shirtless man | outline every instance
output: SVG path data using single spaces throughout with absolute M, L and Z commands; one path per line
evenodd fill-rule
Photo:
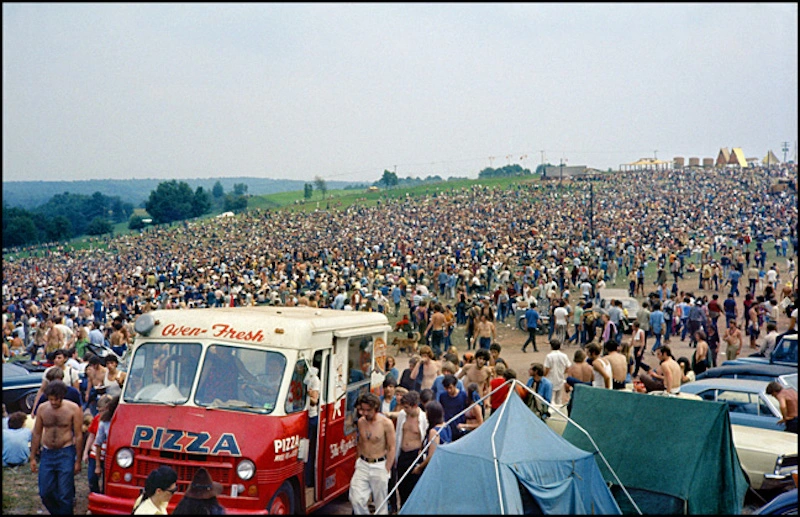
M 729 320 L 728 326 L 723 335 L 723 341 L 727 344 L 726 351 L 726 356 L 727 360 L 734 360 L 740 354 L 743 342 L 741 330 L 738 328 L 735 320 Z
M 422 374 L 421 385 L 421 390 L 433 388 L 432 387 L 436 378 L 440 373 L 441 366 L 437 360 L 435 360 L 433 350 L 428 345 L 423 345 L 419 350 L 421 360 L 415 364 L 410 374 L 411 379 L 416 380 L 420 374 L 420 369 Z
M 487 365 L 490 359 L 490 355 L 488 351 L 484 349 L 480 349 L 475 352 L 475 362 L 466 364 L 456 377 L 460 379 L 466 376 L 467 380 L 467 385 L 473 382 L 478 384 L 480 397 L 484 397 L 489 391 L 491 373 L 490 369 Z
M 626 378 L 628 371 L 628 362 L 626 357 L 618 351 L 619 346 L 617 342 L 612 340 L 605 344 L 606 354 L 605 359 L 611 364 L 612 372 L 612 389 L 617 390 L 624 390 Z
M 349 498 L 355 515 L 369 515 L 368 503 L 371 495 L 375 505 L 377 514 L 388 514 L 387 505 L 383 503 L 388 493 L 388 482 L 395 457 L 396 439 L 394 427 L 390 419 L 379 413 L 380 401 L 376 395 L 368 392 L 359 396 L 356 406 L 360 415 L 357 424 L 357 448 L 359 455 L 350 485 Z
M 433 308 L 434 311 L 425 330 L 425 335 L 427 335 L 430 330 L 431 334 L 431 347 L 436 358 L 440 357 L 442 353 L 441 347 L 447 332 L 448 332 L 446 318 L 444 314 L 444 310 L 440 303 L 436 303 Z
M 404 394 L 399 403 L 401 410 L 398 415 L 395 453 L 398 478 L 402 477 L 415 463 L 423 444 L 423 439 L 428 428 L 428 422 L 425 413 L 421 411 L 419 406 L 420 402 L 419 394 L 414 391 Z M 398 488 L 401 504 L 406 501 L 419 479 L 419 475 L 409 472 Z
M 681 367 L 672 357 L 671 351 L 669 347 L 665 345 L 656 350 L 656 354 L 660 364 L 658 367 L 651 371 L 650 375 L 646 374 L 640 377 L 648 392 L 661 390 L 676 394 L 680 388 L 683 371 Z
M 766 388 L 766 393 L 773 396 L 779 401 L 782 418 L 776 423 L 783 423 L 785 426 L 785 431 L 788 432 L 798 433 L 797 425 L 798 419 L 798 396 L 796 391 L 792 389 L 784 389 L 782 385 L 775 381 L 771 381 Z
M 81 456 L 76 452 L 82 449 L 83 436 L 82 431 L 83 417 L 80 407 L 73 402 L 64 399 L 68 387 L 62 381 L 52 381 L 45 390 L 48 401 L 41 406 L 35 422 L 31 444 L 30 466 L 33 473 L 38 473 L 39 494 L 44 505 L 52 515 L 61 515 L 72 514 L 75 495 L 74 475 L 81 472 Z M 41 453 L 41 466 L 37 462 L 37 457 Z
M 576 383 L 591 384 L 593 379 L 593 367 L 586 362 L 586 353 L 581 349 L 575 351 L 573 359 L 573 364 L 565 371 L 566 379 L 566 383 L 564 387 L 566 393 L 571 391 Z
M 493 340 L 496 340 L 496 328 L 493 322 L 489 321 L 485 314 L 481 314 L 480 320 L 476 325 L 475 334 L 479 344 L 479 348 L 488 350 Z
M 709 366 L 708 358 L 709 348 L 706 338 L 706 333 L 702 329 L 695 332 L 696 347 L 692 364 L 693 364 L 693 370 L 697 376 L 698 375 L 706 371 Z

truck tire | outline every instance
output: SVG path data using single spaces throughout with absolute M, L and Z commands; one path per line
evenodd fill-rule
M 294 490 L 291 484 L 288 481 L 283 483 L 273 496 L 268 506 L 268 511 L 270 515 L 290 515 L 295 513 L 295 499 Z

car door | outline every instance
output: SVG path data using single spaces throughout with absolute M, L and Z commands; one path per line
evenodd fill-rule
M 761 400 L 758 393 L 752 393 L 738 390 L 728 389 L 720 389 L 716 390 L 717 394 L 716 400 L 727 404 L 732 424 L 776 430 L 782 430 L 782 427 L 777 424 L 778 419 L 772 414 L 766 401 Z

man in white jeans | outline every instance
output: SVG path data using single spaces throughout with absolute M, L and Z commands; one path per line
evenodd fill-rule
M 389 418 L 379 413 L 380 399 L 372 393 L 365 393 L 358 398 L 356 407 L 361 415 L 357 423 L 358 429 L 357 449 L 359 457 L 356 461 L 355 471 L 350 483 L 349 498 L 355 515 L 369 515 L 368 503 L 371 495 L 378 514 L 388 514 L 388 504 L 382 504 L 388 493 L 388 484 L 395 455 L 395 432 L 393 423 Z

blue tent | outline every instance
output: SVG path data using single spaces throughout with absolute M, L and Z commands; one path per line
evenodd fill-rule
M 620 509 L 605 482 L 592 454 L 577 448 L 555 433 L 522 402 L 512 388 L 506 402 L 479 427 L 456 442 L 438 447 L 412 493 L 400 510 L 401 514 L 518 514 L 528 513 L 561 514 L 621 514 Z

